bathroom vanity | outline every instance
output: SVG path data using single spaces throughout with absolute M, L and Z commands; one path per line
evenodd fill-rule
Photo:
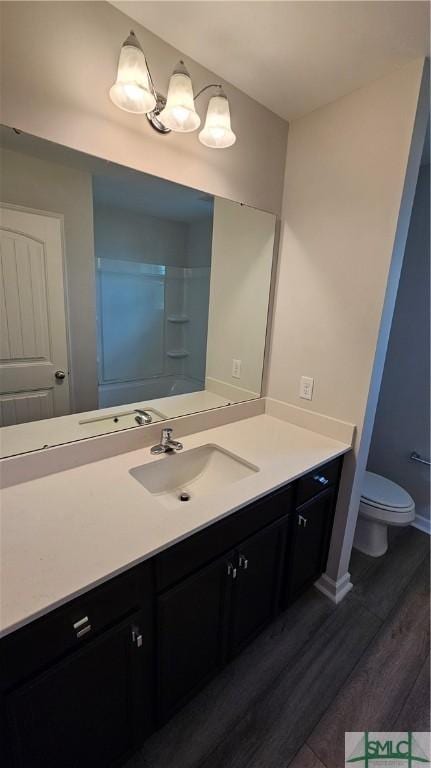
M 0 458 L 2 463 L 0 655 L 0 729 L 3 764 L 16 768 L 109 768 L 123 762 L 153 730 L 160 727 L 325 571 L 343 454 L 351 449 L 354 426 L 272 400 L 273 418 L 261 396 L 276 243 L 276 215 L 143 173 L 0 125 L 4 151 L 5 202 L 0 207 L 2 244 L 7 264 L 0 281 L 5 297 L 7 335 L 0 393 Z M 153 455 L 161 430 L 174 427 L 185 449 L 181 453 Z M 44 208 L 28 194 L 40 185 L 44 190 Z
M 87 471 L 97 492 L 97 467 L 101 465 L 107 486 L 110 482 L 105 473 L 110 466 L 129 467 L 127 486 L 143 503 L 148 502 L 148 536 L 135 544 L 142 549 L 142 561 L 122 566 L 120 575 L 106 576 L 98 586 L 88 585 L 77 598 L 58 600 L 26 617 L 30 609 L 23 604 L 19 621 L 5 629 L 0 644 L 2 663 L 2 722 L 4 765 L 20 768 L 91 766 L 115 766 L 128 757 L 151 732 L 162 725 L 282 611 L 317 580 L 325 569 L 342 461 L 348 446 L 262 415 L 184 439 L 184 455 L 208 437 L 227 451 L 236 447 L 235 453 L 261 466 L 247 479 L 229 485 L 218 496 L 214 493 L 175 507 L 156 502 L 157 519 L 152 517 L 150 496 L 131 471 L 142 454 L 150 467 L 149 449 L 70 471 L 81 473 L 81 482 L 85 487 Z M 262 453 L 270 433 L 274 452 L 265 465 L 259 462 L 256 445 L 245 450 L 257 428 Z M 65 557 L 58 558 L 58 584 L 63 582 L 73 556 L 66 554 L 67 542 L 57 542 Z M 167 542 L 151 554 L 154 520 L 158 520 Z M 74 478 L 67 472 L 35 481 L 56 492 L 54 485 Z M 116 511 L 132 533 L 133 496 L 128 507 Z M 96 562 L 105 545 L 102 535 L 91 542 Z M 23 504 L 28 483 L 8 489 Z M 292 454 L 302 448 L 301 466 L 311 468 L 307 473 L 292 464 Z M 180 454 L 155 459 L 173 465 Z M 280 445 L 289 438 L 291 443 L 291 460 L 286 446 L 280 454 Z M 126 530 L 119 526 L 117 533 L 119 549 Z M 274 490 L 256 491 L 272 484 Z M 75 503 L 80 510 L 79 489 Z M 308 458 L 303 453 L 308 439 Z

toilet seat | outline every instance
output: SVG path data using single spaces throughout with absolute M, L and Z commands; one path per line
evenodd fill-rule
M 415 504 L 412 498 L 405 490 L 389 479 L 368 471 L 365 474 L 360 506 L 360 514 L 369 520 L 394 525 L 405 525 L 413 521 L 415 514 Z
M 366 471 L 364 479 L 361 501 L 368 505 L 385 510 L 396 510 L 405 511 L 411 508 L 414 504 L 413 500 L 407 491 L 392 481 L 386 478 L 371 472 Z
M 404 526 L 413 521 L 415 516 L 415 507 L 414 503 L 409 507 L 402 509 L 393 509 L 386 507 L 374 505 L 369 503 L 364 500 L 361 500 L 359 511 L 359 514 L 363 517 L 370 520 L 387 524 Z
M 361 498 L 361 503 L 371 508 L 378 510 L 389 511 L 395 514 L 401 514 L 405 512 L 410 510 L 414 506 L 414 502 L 407 506 L 402 508 L 400 507 L 392 507 L 389 505 L 378 504 L 370 501 L 371 500 Z

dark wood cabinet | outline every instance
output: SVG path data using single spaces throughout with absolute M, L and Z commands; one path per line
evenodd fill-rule
M 223 667 L 227 659 L 235 655 L 265 626 L 275 617 L 278 608 L 282 562 L 288 518 L 284 517 L 280 521 L 265 528 L 243 542 L 237 547 L 158 596 L 157 601 L 158 672 L 158 720 L 163 724 L 186 701 Z
M 213 676 L 275 616 L 278 608 L 284 546 L 289 516 L 293 502 L 293 486 L 289 485 L 257 501 L 235 514 L 192 536 L 159 555 L 155 560 L 156 584 L 158 589 L 156 626 L 157 642 L 157 709 L 159 724 L 163 723 L 186 701 Z
M 231 619 L 229 652 L 231 656 L 239 651 L 265 626 L 277 615 L 282 560 L 287 524 L 287 520 L 281 522 L 266 528 L 244 542 L 238 549 L 235 560 L 237 564 L 237 573 L 233 588 L 231 608 Z
M 230 586 L 234 571 L 233 558 L 235 553 L 228 553 L 225 557 L 218 559 L 157 598 L 158 674 L 158 714 L 160 722 L 164 722 L 211 677 L 222 667 L 225 658 L 226 622 L 229 610 Z
M 155 727 L 165 722 L 284 608 L 320 577 L 325 568 L 341 466 L 339 458 L 243 508 L 173 546 L 153 558 L 60 607 L 0 641 L 0 736 L 3 765 L 12 768 L 112 768 L 122 763 Z
M 332 525 L 336 497 L 334 488 L 330 488 L 316 496 L 312 499 L 296 508 L 291 521 L 291 527 L 290 544 L 287 557 L 286 604 L 292 602 L 319 578 L 325 568 Z
M 142 670 L 142 654 L 146 650 L 140 640 L 143 624 L 143 615 L 139 613 L 110 630 L 5 696 L 5 720 L 10 726 L 10 754 L 12 768 L 77 768 L 111 766 L 127 756 L 139 741 L 140 721 L 144 719 L 145 699 Z
M 153 564 L 148 562 L 134 568 L 56 609 L 0 641 L 0 751 L 3 765 L 9 768 L 90 768 L 107 768 L 121 763 L 144 739 L 154 728 L 154 591 Z

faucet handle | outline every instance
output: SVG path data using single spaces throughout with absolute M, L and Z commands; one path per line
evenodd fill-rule
M 168 427 L 164 427 L 163 429 L 162 427 L 161 438 L 161 444 L 162 446 L 166 446 L 169 442 L 173 431 L 172 428 Z

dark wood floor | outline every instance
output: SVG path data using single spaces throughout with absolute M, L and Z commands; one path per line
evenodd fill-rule
M 141 752 L 129 762 L 127 768 L 288 768 L 344 768 L 344 731 L 429 731 L 429 538 L 412 527 L 395 534 L 386 557 L 376 559 L 353 553 L 350 569 L 355 588 L 337 608 L 313 588 L 269 628 L 171 721 L 148 741 Z

